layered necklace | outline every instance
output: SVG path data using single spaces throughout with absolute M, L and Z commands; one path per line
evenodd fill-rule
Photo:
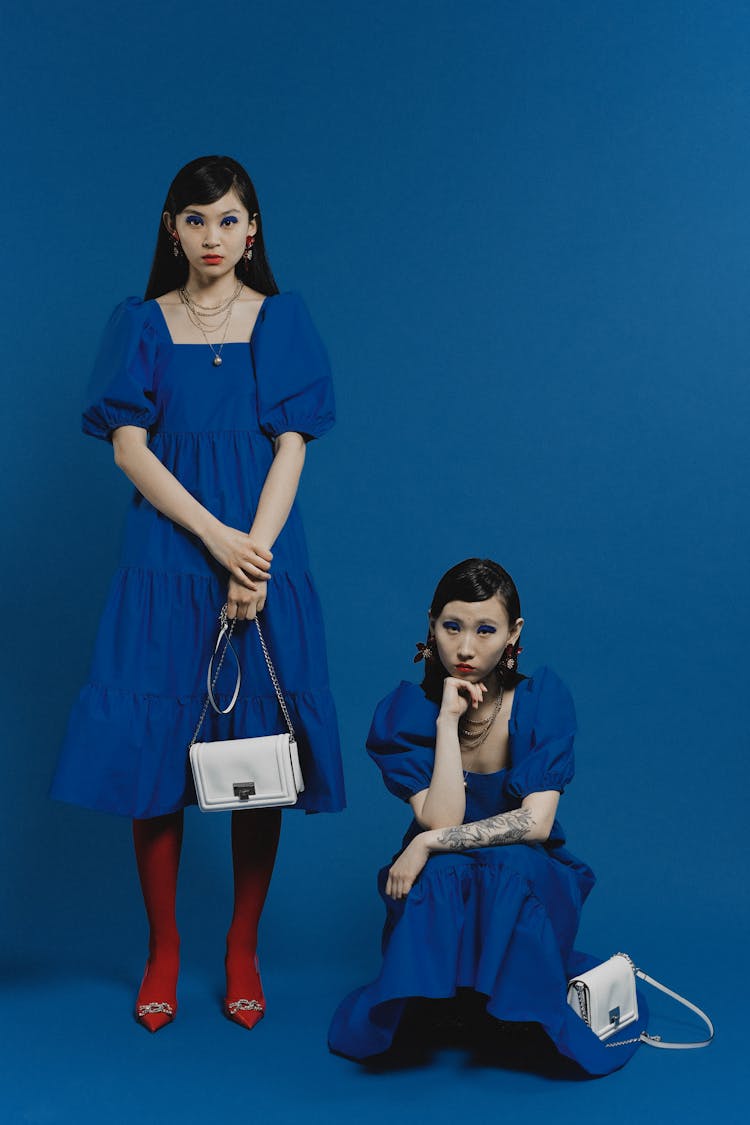
M 190 321 L 202 334 L 213 356 L 212 362 L 215 367 L 221 366 L 222 362 L 221 354 L 227 335 L 235 303 L 243 291 L 243 283 L 238 279 L 235 289 L 228 298 L 216 305 L 210 306 L 198 304 L 185 286 L 179 289 L 179 296 Z M 207 332 L 217 333 L 222 332 L 221 340 L 217 349 L 208 338 Z
M 472 753 L 478 750 L 486 740 L 501 710 L 504 694 L 504 685 L 500 681 L 498 694 L 490 714 L 487 718 L 476 720 L 467 719 L 466 714 L 459 720 L 458 730 L 459 738 L 462 750 Z M 468 790 L 468 770 L 464 770 L 464 788 Z
M 504 695 L 504 685 L 500 683 L 497 697 L 490 714 L 486 719 L 472 720 L 467 718 L 468 711 L 460 718 L 458 728 L 460 741 L 465 743 L 465 749 L 469 751 L 477 750 L 486 740 L 495 721 L 501 709 Z

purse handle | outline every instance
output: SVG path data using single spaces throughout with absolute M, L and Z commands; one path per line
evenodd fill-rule
M 691 1002 L 657 981 L 635 966 L 628 954 L 620 954 L 627 959 L 636 977 L 651 985 L 677 1001 L 698 1015 L 705 1023 L 709 1031 L 709 1038 L 701 1041 L 687 1042 L 664 1042 L 660 1036 L 653 1036 L 643 1031 L 640 1036 L 615 1043 L 606 1043 L 605 1047 L 616 1047 L 641 1042 L 654 1047 L 668 1049 L 692 1049 L 701 1048 L 709 1045 L 715 1034 L 712 1022 L 705 1012 Z
M 208 665 L 206 682 L 207 694 L 199 720 L 187 750 L 192 749 L 205 719 L 209 703 L 216 713 L 223 715 L 229 714 L 237 703 L 241 682 L 241 670 L 238 656 L 231 643 L 231 639 L 237 619 L 229 620 L 227 616 L 227 604 L 220 610 L 220 628 L 216 643 Z M 236 667 L 236 682 L 230 702 L 225 709 L 219 708 L 214 696 L 214 691 L 227 651 L 231 651 Z M 291 741 L 296 743 L 296 737 L 287 706 L 256 614 L 254 619 L 267 668 L 288 729 Z M 213 664 L 223 639 L 225 644 L 215 673 L 212 678 Z

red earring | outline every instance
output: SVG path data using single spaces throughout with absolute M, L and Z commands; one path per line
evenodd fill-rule
M 509 644 L 506 648 L 498 663 L 498 667 L 501 671 L 508 672 L 513 672 L 517 669 L 518 656 L 523 650 L 519 644 L 514 645 Z
M 246 247 L 243 256 L 245 263 L 245 267 L 248 268 L 253 256 L 253 247 L 255 239 L 255 236 L 248 236 L 246 240 Z

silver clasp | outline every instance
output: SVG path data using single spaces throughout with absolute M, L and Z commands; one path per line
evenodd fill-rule
M 249 797 L 256 794 L 256 789 L 255 782 L 251 781 L 250 782 L 240 783 L 235 783 L 233 786 L 234 795 L 242 801 L 247 801 Z

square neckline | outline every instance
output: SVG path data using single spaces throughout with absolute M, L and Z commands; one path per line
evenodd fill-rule
M 162 307 L 156 297 L 149 300 L 157 307 L 160 318 L 162 330 L 173 347 L 202 347 L 211 346 L 206 342 L 195 342 L 177 343 L 173 338 Z M 271 295 L 266 295 L 259 308 L 249 336 L 247 340 L 235 341 L 228 341 L 221 345 L 221 348 L 237 346 L 247 347 L 251 345 L 262 313 Z
M 483 772 L 478 772 L 467 770 L 463 770 L 464 778 L 473 777 L 497 777 L 512 768 L 512 739 L 511 724 L 515 716 L 516 702 L 518 698 L 518 688 L 530 677 L 522 676 L 515 685 L 513 699 L 508 720 L 509 736 L 509 755 L 511 759 L 508 765 L 497 771 Z

